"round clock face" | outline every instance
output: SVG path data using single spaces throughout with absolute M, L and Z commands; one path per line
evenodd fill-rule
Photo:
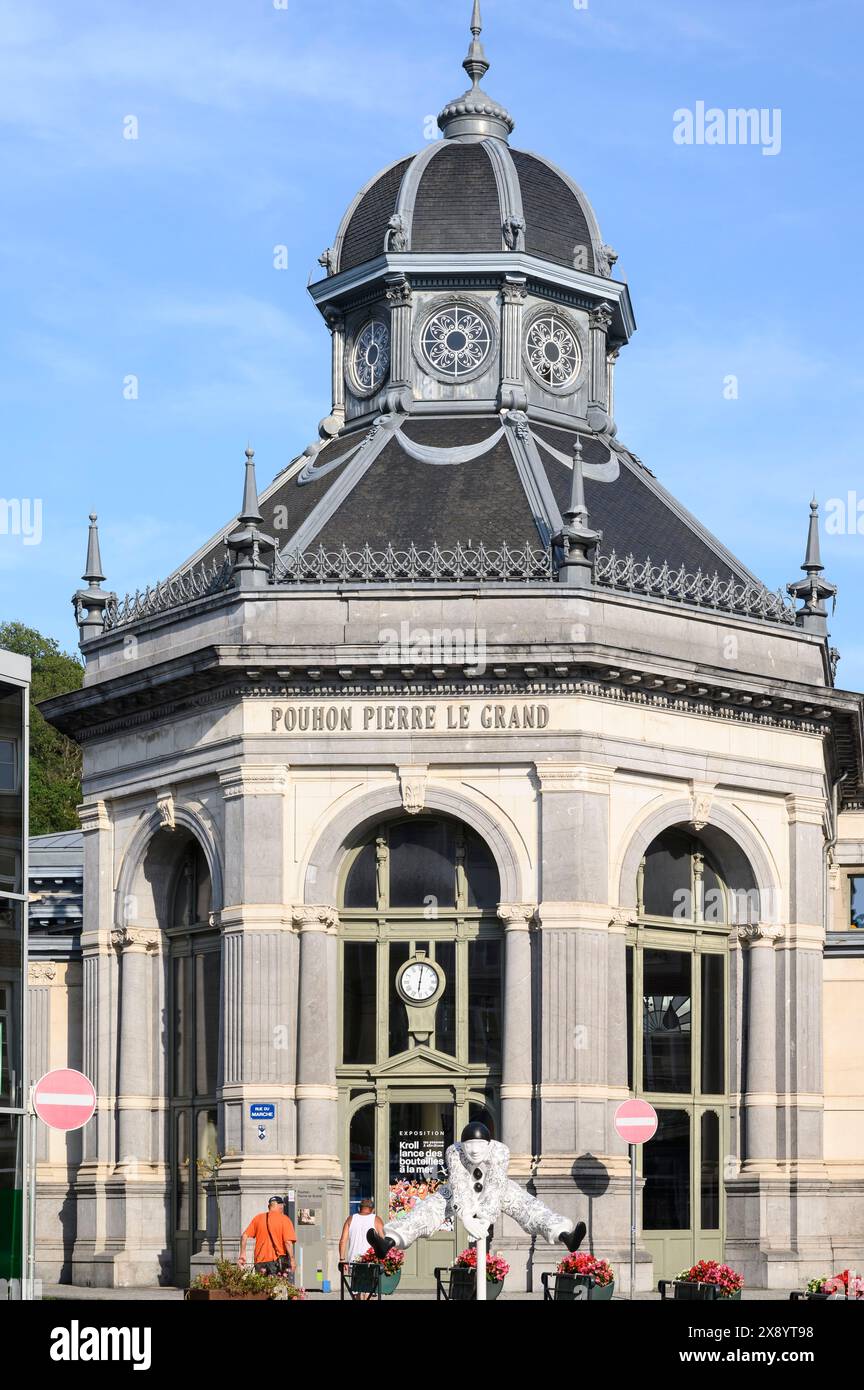
M 352 373 L 355 385 L 363 395 L 371 395 L 380 389 L 387 377 L 390 363 L 390 334 L 388 326 L 381 320 L 373 319 L 361 330 L 354 344 L 351 361 Z
M 436 992 L 439 986 L 439 975 L 437 969 L 429 963 L 424 961 L 415 961 L 407 966 L 403 971 L 399 980 L 399 986 L 404 995 L 409 999 L 416 1002 L 423 1002 L 429 1000 Z

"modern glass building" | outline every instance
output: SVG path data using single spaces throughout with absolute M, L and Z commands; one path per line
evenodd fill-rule
M 25 1131 L 24 1117 L 28 1082 L 24 1041 L 26 1034 L 26 991 L 24 987 L 26 952 L 28 782 L 27 759 L 30 661 L 0 650 L 0 1298 L 20 1297 L 24 1257 L 25 1223 L 24 1199 Z

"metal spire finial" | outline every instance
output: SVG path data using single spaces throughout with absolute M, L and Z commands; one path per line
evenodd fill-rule
M 246 463 L 245 467 L 244 492 L 240 522 L 244 525 L 259 524 L 262 520 L 259 506 L 254 459 L 254 451 L 248 444 L 245 453 Z
M 104 630 L 106 609 L 112 604 L 116 605 L 116 595 L 102 590 L 102 582 L 105 578 L 102 564 L 98 528 L 98 518 L 95 512 L 90 514 L 85 570 L 82 576 L 88 587 L 77 591 L 72 598 L 76 622 L 79 629 L 79 645 L 101 635 Z
M 806 630 L 815 632 L 822 636 L 827 635 L 827 611 L 825 600 L 831 598 L 836 602 L 837 587 L 821 577 L 824 567 L 822 563 L 819 528 L 819 506 L 815 493 L 810 503 L 810 513 L 805 558 L 801 567 L 806 577 L 787 585 L 787 592 L 793 597 L 803 600 L 803 607 L 797 613 L 797 623 Z
M 98 517 L 96 513 L 91 513 L 89 517 L 90 524 L 89 528 L 86 563 L 82 579 L 93 587 L 97 587 L 106 577 L 103 571 L 98 529 Z
M 474 87 L 478 86 L 481 79 L 489 69 L 490 65 L 486 57 L 480 38 L 482 31 L 482 19 L 480 7 L 480 0 L 474 0 L 474 4 L 471 25 L 472 39 L 467 56 L 462 65 L 471 79 Z
M 463 66 L 472 82 L 472 87 L 460 97 L 447 104 L 438 117 L 438 124 L 447 139 L 478 140 L 496 138 L 506 142 L 516 123 L 507 110 L 484 92 L 479 84 L 490 67 L 480 37 L 483 29 L 480 0 L 474 0 L 471 21 L 472 38 Z
M 569 505 L 563 516 L 563 527 L 553 538 L 553 544 L 561 549 L 563 553 L 558 575 L 559 582 L 586 588 L 591 583 L 593 572 L 593 553 L 602 537 L 602 532 L 591 529 L 585 496 L 582 436 L 577 435 L 573 448 L 573 471 Z

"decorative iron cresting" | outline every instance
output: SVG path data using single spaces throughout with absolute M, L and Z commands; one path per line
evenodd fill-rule
M 185 572 L 126 596 L 119 603 L 114 596 L 105 611 L 104 631 L 109 631 L 161 613 L 179 608 L 191 602 L 227 589 L 231 582 L 233 562 L 230 552 L 221 558 L 217 556 Z
M 318 548 L 277 555 L 270 576 L 271 586 L 284 587 L 338 584 L 496 582 L 520 584 L 549 583 L 556 579 L 561 553 L 553 547 L 511 546 L 503 541 L 497 546 L 467 544 L 398 547 Z M 620 556 L 614 551 L 595 554 L 592 583 L 596 586 L 794 627 L 795 607 L 787 598 L 758 585 L 696 571 Z M 106 608 L 104 630 L 110 631 L 230 589 L 232 578 L 231 555 L 225 555 L 118 601 L 112 596 Z
M 694 573 L 678 568 L 653 563 L 648 556 L 643 562 L 630 555 L 621 558 L 614 550 L 606 554 L 598 552 L 595 557 L 593 581 L 596 585 L 759 619 L 794 626 L 796 622 L 796 609 L 780 591 L 774 592 L 761 585 L 722 578 L 717 572 L 710 574 L 699 569 Z
M 310 551 L 296 552 L 278 557 L 273 574 L 274 584 L 353 582 L 423 582 L 490 581 L 525 582 L 550 581 L 554 578 L 551 550 L 529 546 L 511 547 L 503 541 L 499 546 L 465 545 L 418 547 L 412 543 L 408 548 L 385 547 L 377 549 L 367 545 L 359 549 L 342 548 L 329 550 L 322 546 Z

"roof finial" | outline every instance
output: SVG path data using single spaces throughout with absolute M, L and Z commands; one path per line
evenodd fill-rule
M 472 39 L 463 66 L 472 82 L 471 89 L 444 107 L 438 118 L 438 123 L 446 138 L 478 141 L 490 138 L 507 140 L 515 124 L 509 112 L 485 93 L 479 85 L 490 66 L 480 39 L 482 24 L 480 0 L 474 0 L 471 23 Z
M 480 38 L 482 31 L 482 20 L 480 6 L 480 0 L 474 0 L 471 28 L 473 38 L 466 58 L 462 64 L 471 79 L 474 87 L 478 86 L 481 79 L 489 69 L 490 65 L 486 57 Z
M 577 435 L 573 448 L 573 471 L 569 506 L 563 515 L 564 524 L 560 532 L 553 537 L 553 543 L 564 551 L 558 575 L 559 582 L 586 588 L 591 582 L 593 569 L 593 553 L 603 534 L 591 528 L 585 496 L 583 458 L 581 437 Z
M 253 448 L 248 443 L 245 452 L 245 471 L 242 509 L 236 530 L 226 538 L 226 544 L 233 558 L 233 581 L 236 587 L 243 589 L 256 589 L 266 586 L 272 565 L 273 557 L 278 549 L 277 542 L 260 530 L 263 519 L 259 508 Z
M 116 596 L 103 590 L 101 586 L 105 577 L 102 564 L 98 528 L 98 518 L 95 512 L 90 514 L 85 570 L 82 577 L 89 587 L 77 591 L 72 598 L 76 621 L 79 628 L 79 645 L 104 632 L 105 611 L 112 602 L 116 602 Z
M 829 598 L 836 599 L 837 587 L 821 577 L 823 566 L 821 559 L 819 524 L 819 505 L 815 493 L 810 504 L 810 513 L 805 558 L 801 567 L 806 577 L 787 585 L 787 592 L 793 597 L 803 600 L 803 607 L 797 612 L 797 623 L 806 630 L 827 636 L 827 609 L 824 601 Z

